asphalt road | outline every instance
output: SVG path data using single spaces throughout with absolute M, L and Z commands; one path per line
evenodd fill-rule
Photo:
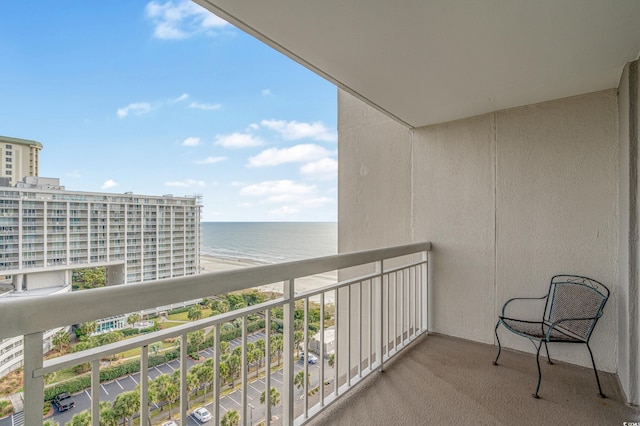
M 110 382 L 101 384 L 100 401 L 113 401 L 118 394 L 135 389 L 140 381 L 140 374 L 136 373 Z M 264 378 L 248 384 L 247 397 L 249 405 L 247 412 L 253 424 L 264 418 L 265 408 L 260 402 L 260 395 L 265 389 Z M 90 408 L 90 393 L 88 389 L 73 396 L 76 405 L 73 409 L 60 413 L 56 412 L 50 419 L 57 421 L 61 426 L 70 421 L 74 414 Z M 221 417 L 227 410 L 235 410 L 241 413 L 241 392 L 238 390 L 220 399 L 220 413 Z M 151 381 L 161 374 L 171 374 L 180 367 L 179 359 L 171 362 L 150 368 L 148 376 Z M 318 385 L 319 364 L 309 364 L 309 371 L 311 378 L 310 389 Z M 271 383 L 282 395 L 282 369 L 271 374 Z M 20 415 L 13 415 L 0 420 L 0 426 L 15 426 L 19 424 Z M 332 378 L 333 372 L 325 359 L 325 380 Z M 304 361 L 297 360 L 294 366 L 294 374 L 304 369 Z M 264 333 L 256 333 L 246 338 L 251 342 L 264 338 Z M 280 417 L 283 406 L 279 405 L 272 410 L 272 415 Z M 201 355 L 208 358 L 213 356 L 213 349 L 201 350 Z M 190 413 L 187 424 L 195 426 L 200 424 Z M 241 338 L 230 342 L 232 350 L 241 343 Z M 190 409 L 189 413 L 201 406 L 196 399 Z M 296 389 L 296 400 L 300 401 L 303 391 Z M 189 358 L 187 362 L 187 369 L 197 363 Z M 213 414 L 213 404 L 211 403 L 205 406 Z M 151 406 L 152 414 L 157 413 L 157 406 Z M 176 409 L 173 413 L 175 419 Z M 251 374 L 248 381 L 251 382 Z

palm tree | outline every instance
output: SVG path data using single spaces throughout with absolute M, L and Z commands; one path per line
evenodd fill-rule
M 136 323 L 140 321 L 141 317 L 142 316 L 138 313 L 131 313 L 127 318 L 127 322 L 128 324 L 133 326 Z
M 118 426 L 120 422 L 119 423 L 120 418 L 114 409 L 109 401 L 102 401 L 99 405 L 99 417 L 100 415 L 99 422 L 100 426 Z
M 225 414 L 221 419 L 221 425 L 224 426 L 238 426 L 240 423 L 240 416 L 238 412 L 234 410 L 230 410 L 225 413 Z
M 304 341 L 304 335 L 302 331 L 295 331 L 294 334 L 294 345 L 296 353 L 296 358 L 299 354 L 299 347 L 300 343 Z
M 233 354 L 227 359 L 226 364 L 228 368 L 228 374 L 231 380 L 231 384 L 233 388 L 235 385 L 235 378 L 240 371 L 240 365 L 241 367 L 240 359 L 237 355 Z
M 213 365 L 213 359 L 209 358 L 196 370 L 196 374 L 198 378 L 199 386 L 204 386 L 203 398 L 203 402 L 206 402 L 207 385 L 212 382 L 214 378 Z
M 230 346 L 229 342 L 225 341 L 221 341 L 220 344 L 220 351 L 221 355 L 226 355 L 230 353 Z
M 229 368 L 225 360 L 219 363 L 219 376 L 223 381 L 223 382 L 228 378 L 229 374 Z
M 277 355 L 278 361 L 278 367 L 280 364 L 281 360 L 281 356 L 283 349 L 283 336 L 280 334 L 274 334 L 276 335 L 272 335 L 271 340 L 272 338 L 271 347 L 271 356 Z
M 91 426 L 91 416 L 88 410 L 85 410 L 75 415 L 70 419 L 72 420 L 65 425 L 66 426 Z
M 191 346 L 197 351 L 199 350 L 201 345 L 203 344 L 205 340 L 204 333 L 202 330 L 199 330 L 188 333 L 188 340 L 189 346 Z
M 165 405 L 168 405 L 169 414 L 168 419 L 171 419 L 171 404 L 175 402 L 178 399 L 180 390 L 173 379 L 169 375 L 163 374 L 155 378 L 151 384 L 153 391 L 151 394 L 153 398 L 153 402 L 161 406 L 161 412 Z
M 80 327 L 80 331 L 83 337 L 87 339 L 89 338 L 91 334 L 95 332 L 97 329 L 97 322 L 95 321 L 84 322 Z
M 303 387 L 304 385 L 304 371 L 299 371 L 294 378 L 294 385 L 299 389 Z M 307 386 L 311 385 L 310 384 L 310 374 L 307 374 Z
M 195 372 L 193 368 L 188 371 L 187 372 L 186 378 L 187 384 L 187 390 L 189 395 L 193 394 L 197 391 L 200 384 L 197 373 L 197 368 Z M 187 398 L 187 408 L 189 408 L 189 398 Z
M 259 375 L 259 372 L 262 362 L 263 357 L 264 359 L 264 350 L 262 350 L 258 348 L 257 348 L 252 352 L 253 358 L 258 364 L 256 370 L 256 379 Z
M 202 307 L 199 305 L 194 305 L 189 308 L 188 313 L 188 319 L 194 321 L 201 319 L 203 316 Z
M 275 387 L 271 387 L 270 390 L 270 394 L 269 398 L 271 407 L 275 407 L 280 401 L 280 394 Z M 260 401 L 261 404 L 265 404 L 266 395 L 266 391 L 261 392 Z
M 140 396 L 135 390 L 121 393 L 116 397 L 113 403 L 113 409 L 116 415 L 124 420 L 124 425 L 126 426 L 128 418 L 132 424 L 134 415 L 139 412 L 140 408 Z
M 63 352 L 63 349 L 67 347 L 70 342 L 70 337 L 69 333 L 65 330 L 61 330 L 56 332 L 52 338 L 52 343 L 58 352 Z

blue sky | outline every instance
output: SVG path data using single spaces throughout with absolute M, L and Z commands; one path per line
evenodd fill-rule
M 153 1 L 121 0 L 105 2 L 64 0 L 58 1 L 0 1 L 0 135 L 40 141 L 45 146 L 40 154 L 40 176 L 59 177 L 68 190 L 159 195 L 203 194 L 203 221 L 335 221 L 337 212 L 337 90 L 333 85 L 189 1 Z

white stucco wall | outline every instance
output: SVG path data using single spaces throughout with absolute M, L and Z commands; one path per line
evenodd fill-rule
M 594 353 L 599 368 L 608 371 L 616 370 L 616 319 L 615 285 L 617 278 L 618 224 L 618 127 L 616 90 L 610 90 L 412 130 L 406 129 L 343 92 L 339 97 L 339 195 L 339 251 L 427 240 L 432 242 L 431 330 L 488 343 L 494 343 L 493 330 L 498 312 L 506 299 L 516 296 L 537 296 L 545 293 L 551 276 L 558 273 L 583 274 L 602 281 L 613 290 L 613 297 L 593 338 Z M 555 345 L 551 350 L 554 358 L 591 365 L 585 346 Z M 503 334 L 505 346 L 531 351 L 529 342 Z

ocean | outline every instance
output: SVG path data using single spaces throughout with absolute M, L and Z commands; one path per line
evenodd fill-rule
M 278 263 L 337 254 L 337 223 L 333 222 L 201 222 L 201 253 L 219 258 L 245 260 L 264 263 Z

